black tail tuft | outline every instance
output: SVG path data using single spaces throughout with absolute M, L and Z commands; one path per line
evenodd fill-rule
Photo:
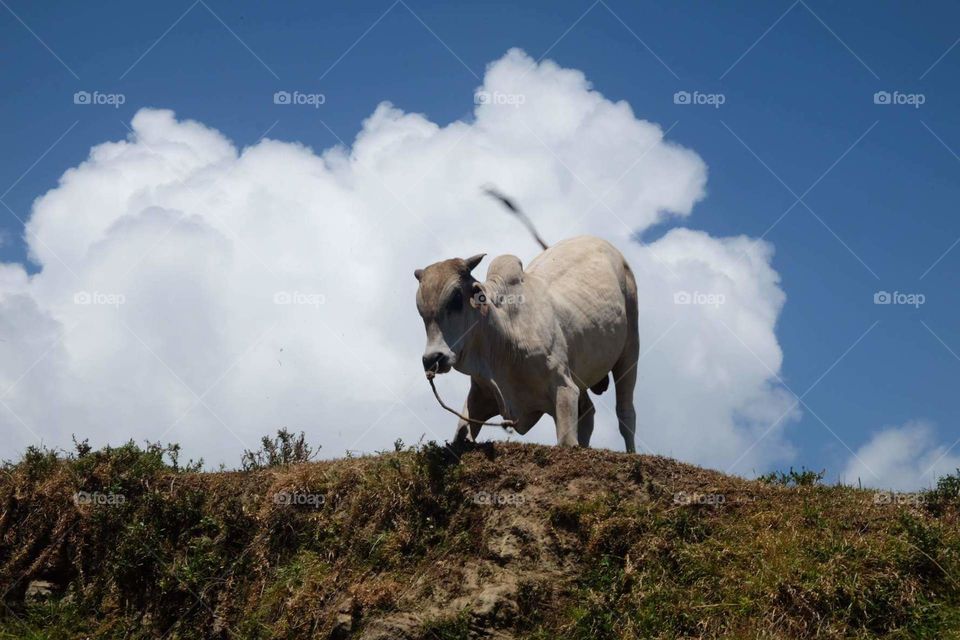
M 512 200 L 498 191 L 494 188 L 490 186 L 486 186 L 482 188 L 486 194 L 498 200 L 508 209 L 515 214 L 521 214 L 520 210 Z

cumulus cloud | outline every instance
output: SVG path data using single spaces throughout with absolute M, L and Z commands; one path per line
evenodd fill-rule
M 133 119 L 128 139 L 96 145 L 85 162 L 65 172 L 57 186 L 34 202 L 26 237 L 30 256 L 41 268 L 31 275 L 19 264 L 0 264 L 0 420 L 9 436 L 0 446 L 0 454 L 10 456 L 38 439 L 62 447 L 73 432 L 98 444 L 131 438 L 175 441 L 211 462 L 236 462 L 242 449 L 281 425 L 304 430 L 331 455 L 388 448 L 394 440 L 447 439 L 456 420 L 436 406 L 419 369 L 424 332 L 414 304 L 414 268 L 456 255 L 514 253 L 529 263 L 537 247 L 513 219 L 480 193 L 480 185 L 492 182 L 521 202 L 549 242 L 585 232 L 609 239 L 625 253 L 639 279 L 642 342 L 637 393 L 639 447 L 743 473 L 788 459 L 792 451 L 783 429 L 796 417 L 793 398 L 775 382 L 783 358 L 774 329 L 784 300 L 769 244 L 744 237 L 715 238 L 699 231 L 676 227 L 649 245 L 630 240 L 654 224 L 688 217 L 705 193 L 707 168 L 696 153 L 667 140 L 660 125 L 639 119 L 626 102 L 612 102 L 593 89 L 582 73 L 513 50 L 489 66 L 472 119 L 442 126 L 384 102 L 366 119 L 352 143 L 317 152 L 298 143 L 265 139 L 241 150 L 213 128 L 155 109 L 141 109 Z M 595 445 L 622 449 L 610 393 L 599 402 Z M 468 381 L 456 372 L 439 383 L 450 403 L 462 402 Z M 525 439 L 552 443 L 555 430 L 546 418 Z
M 864 486 L 901 491 L 908 491 L 935 486 L 938 478 L 954 473 L 960 468 L 960 452 L 946 444 L 938 442 L 936 431 L 930 423 L 923 421 L 912 421 L 899 426 L 886 427 L 875 433 L 866 444 L 859 448 L 847 463 L 844 478 L 849 483 L 855 483 L 859 480 Z

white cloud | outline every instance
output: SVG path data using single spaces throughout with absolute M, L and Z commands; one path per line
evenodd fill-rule
M 864 486 L 901 491 L 908 491 L 935 486 L 938 478 L 955 472 L 960 466 L 960 452 L 938 442 L 936 432 L 932 425 L 923 421 L 910 421 L 901 426 L 888 426 L 875 433 L 849 460 L 843 477 L 847 483 L 856 484 L 859 479 Z
M 702 232 L 676 228 L 648 246 L 630 241 L 631 235 L 663 220 L 687 217 L 704 194 L 707 167 L 693 151 L 664 140 L 661 126 L 636 118 L 628 104 L 611 102 L 592 89 L 581 72 L 534 61 L 516 49 L 489 66 L 482 91 L 523 96 L 522 104 L 495 101 L 477 106 L 472 120 L 442 126 L 384 103 L 367 119 L 349 149 L 339 146 L 316 153 L 303 145 L 267 139 L 239 151 L 221 133 L 163 110 L 143 109 L 133 119 L 129 139 L 97 145 L 83 164 L 66 172 L 57 187 L 36 200 L 29 223 L 29 252 L 42 269 L 30 277 L 19 264 L 0 264 L 0 424 L 12 435 L 0 445 L 0 454 L 10 456 L 40 436 L 49 444 L 66 445 L 72 432 L 98 443 L 129 438 L 173 440 L 211 462 L 238 460 L 240 450 L 281 425 L 304 430 L 331 455 L 388 448 L 394 439 L 449 438 L 455 420 L 434 404 L 419 367 L 424 335 L 415 307 L 413 269 L 455 255 L 515 253 L 529 263 L 536 249 L 517 222 L 480 193 L 480 185 L 492 182 L 521 202 L 549 241 L 585 232 L 608 238 L 622 249 L 639 277 L 642 351 L 637 396 L 640 440 L 656 452 L 747 473 L 791 457 L 783 427 L 796 417 L 791 396 L 775 382 L 783 359 L 774 328 L 784 300 L 769 244 L 744 237 L 714 238 Z M 595 444 L 622 449 L 608 393 L 599 408 Z M 468 384 L 455 373 L 440 380 L 440 388 L 451 403 L 460 403 Z M 552 443 L 555 429 L 546 419 L 525 439 Z M 674 304 L 677 292 L 700 294 L 717 304 Z

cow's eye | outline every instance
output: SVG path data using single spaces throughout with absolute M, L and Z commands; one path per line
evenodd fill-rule
M 450 313 L 455 313 L 461 311 L 463 304 L 462 292 L 457 288 L 446 304 L 446 310 Z

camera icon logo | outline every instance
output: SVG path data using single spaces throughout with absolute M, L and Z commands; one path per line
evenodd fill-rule
M 91 103 L 91 94 L 86 91 L 79 91 L 74 93 L 73 98 L 74 104 L 81 105 L 86 105 Z
M 273 100 L 274 104 L 280 105 L 284 105 L 291 104 L 291 94 L 286 91 L 276 91 L 273 96 Z
M 74 294 L 73 300 L 75 304 L 84 305 L 89 305 L 92 301 L 92 297 L 90 293 L 86 291 L 81 291 Z
M 692 303 L 692 297 L 690 293 L 686 291 L 678 291 L 674 293 L 674 304 L 683 305 L 688 305 Z
M 880 105 L 891 104 L 891 94 L 886 91 L 878 91 L 874 93 L 873 99 L 874 103 Z
M 486 91 L 479 91 L 474 95 L 474 100 L 476 105 L 484 105 L 491 104 L 492 101 L 490 92 Z
M 686 91 L 679 91 L 674 93 L 673 100 L 674 103 L 680 105 L 691 104 L 691 94 Z
M 874 299 L 874 304 L 880 304 L 884 305 L 892 303 L 892 297 L 890 293 L 885 291 L 879 291 L 874 294 L 873 301 Z

